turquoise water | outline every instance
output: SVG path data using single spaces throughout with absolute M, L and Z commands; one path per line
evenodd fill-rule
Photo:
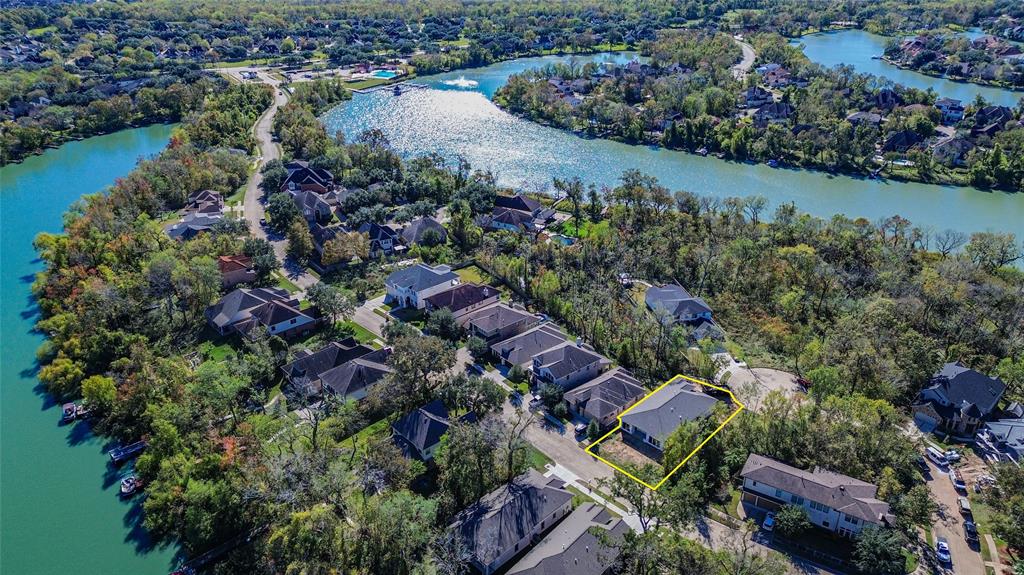
M 968 232 L 989 230 L 1013 232 L 1024 238 L 1024 195 L 982 191 L 970 188 L 871 180 L 804 170 L 779 169 L 731 162 L 652 147 L 628 145 L 607 140 L 586 139 L 513 116 L 497 108 L 489 99 L 511 74 L 557 61 L 568 62 L 568 57 L 522 58 L 485 67 L 417 78 L 429 88 L 408 90 L 397 96 L 385 91 L 358 95 L 322 117 L 330 134 L 340 129 L 351 139 L 369 128 L 381 128 L 397 151 L 406 157 L 435 152 L 447 157 L 464 156 L 475 168 L 492 170 L 501 184 L 526 190 L 549 191 L 552 179 L 578 176 L 585 182 L 613 186 L 624 170 L 634 168 L 656 176 L 666 186 L 715 197 L 763 195 L 772 206 L 793 201 L 803 211 L 826 218 L 838 213 L 875 220 L 898 214 L 918 225 L 936 230 L 953 229 Z M 606 58 L 621 62 L 632 59 L 632 53 L 575 59 L 581 64 L 589 59 Z
M 35 351 L 44 338 L 31 330 L 39 312 L 31 300 L 30 287 L 34 274 L 42 269 L 31 243 L 40 231 L 60 232 L 64 211 L 81 196 L 100 191 L 131 171 L 139 157 L 154 155 L 168 143 L 172 127 L 156 125 L 70 143 L 20 163 L 0 168 L 0 275 L 4 287 L 0 301 L 0 483 L 0 573 L 13 575 L 122 574 L 166 574 L 173 563 L 173 550 L 152 549 L 140 527 L 139 497 L 132 504 L 118 500 L 118 474 L 108 467 L 105 442 L 91 436 L 84 425 L 58 426 L 61 409 L 40 391 L 35 375 Z
M 972 102 L 978 93 L 991 103 L 1013 107 L 1024 97 L 1023 92 L 948 80 L 931 76 L 910 70 L 905 70 L 872 57 L 883 55 L 887 37 L 859 30 L 843 30 L 809 35 L 792 42 L 804 44 L 805 54 L 813 61 L 829 67 L 841 64 L 851 65 L 859 72 L 885 77 L 893 82 L 920 89 L 932 88 L 941 96 L 959 99 L 965 102 Z M 969 37 L 975 38 L 981 35 L 979 31 L 975 30 L 964 34 Z
M 392 71 L 384 70 L 377 70 L 371 74 L 373 77 L 385 79 L 390 79 L 396 77 L 397 73 Z

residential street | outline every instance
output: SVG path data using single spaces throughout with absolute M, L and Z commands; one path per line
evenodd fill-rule
M 962 524 L 964 519 L 959 512 L 957 502 L 959 496 L 947 474 L 947 470 L 935 466 L 932 462 L 928 461 L 931 476 L 927 482 L 934 498 L 940 509 L 935 518 L 932 528 L 934 538 L 945 537 L 949 543 L 953 566 L 951 570 L 959 575 L 985 575 L 985 569 L 980 553 L 969 546 L 965 539 Z
M 379 337 L 383 337 L 383 329 L 387 320 L 373 311 L 376 308 L 382 305 L 385 298 L 384 295 L 368 300 L 355 309 L 352 318 L 354 322 L 370 331 L 372 333 Z
M 736 79 L 740 79 L 744 78 L 751 68 L 756 58 L 755 51 L 751 45 L 739 39 L 734 39 L 735 41 L 740 47 L 743 53 L 741 61 L 732 68 L 733 75 Z

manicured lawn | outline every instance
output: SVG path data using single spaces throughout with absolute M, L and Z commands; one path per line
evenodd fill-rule
M 475 265 L 471 265 L 461 269 L 455 270 L 455 272 L 460 278 L 463 283 L 490 284 L 494 282 L 494 278 Z
M 352 321 L 346 321 L 342 325 L 352 330 L 354 338 L 361 343 L 369 343 L 377 339 L 377 336 L 362 326 Z
M 210 360 L 215 361 L 222 361 L 228 358 L 236 355 L 236 351 L 232 344 L 229 340 L 225 339 L 220 341 L 207 341 L 202 343 L 199 348 L 201 353 Z
M 574 495 L 572 500 L 572 504 L 574 508 L 586 503 L 597 502 L 586 494 L 577 488 L 572 485 L 566 485 L 566 489 L 573 493 Z
M 546 469 L 546 465 L 552 463 L 552 460 L 533 446 L 529 444 L 528 449 L 527 459 L 529 466 L 543 473 Z
M 226 198 L 224 202 L 231 204 L 236 203 L 240 203 L 244 201 L 245 190 L 246 190 L 245 186 L 240 186 L 234 193 Z
M 373 78 L 369 79 L 346 83 L 345 87 L 351 90 L 358 90 L 365 89 L 381 85 L 388 84 L 392 80 L 380 78 Z
M 300 288 L 280 272 L 274 272 L 273 275 L 277 282 L 277 284 L 280 288 L 284 289 L 290 293 L 296 293 L 300 291 Z
M 742 521 L 737 512 L 737 507 L 738 507 L 741 495 L 740 491 L 730 486 L 729 492 L 730 498 L 728 501 L 723 504 L 713 504 L 713 506 L 729 516 Z
M 387 435 L 389 428 L 389 420 L 384 418 L 364 428 L 354 436 L 357 453 L 365 451 L 370 442 L 375 439 L 382 439 Z M 351 446 L 353 438 L 351 437 L 344 440 L 343 444 L 346 446 Z

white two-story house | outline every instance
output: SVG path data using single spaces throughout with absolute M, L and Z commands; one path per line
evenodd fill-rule
M 860 533 L 866 525 L 882 526 L 892 523 L 889 504 L 876 498 L 877 486 L 846 476 L 819 468 L 809 471 L 801 470 L 764 456 L 751 453 L 740 474 L 743 479 L 742 500 L 747 505 L 770 511 L 776 511 L 787 505 L 795 505 L 803 508 L 812 524 L 846 537 L 853 537 Z
M 387 295 L 386 301 L 395 303 L 399 307 L 424 308 L 428 297 L 443 292 L 460 283 L 460 278 L 449 266 L 441 265 L 431 267 L 421 263 L 391 273 L 385 280 Z

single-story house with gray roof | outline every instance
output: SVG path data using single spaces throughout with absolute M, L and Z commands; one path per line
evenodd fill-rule
M 627 440 L 632 439 L 650 447 L 660 454 L 669 435 L 685 422 L 696 420 L 710 415 L 718 400 L 698 390 L 695 385 L 683 380 L 671 382 L 637 403 L 621 417 L 623 438 Z
M 786 505 L 796 505 L 804 508 L 812 525 L 852 538 L 868 525 L 883 526 L 893 522 L 889 504 L 876 498 L 878 486 L 820 468 L 809 471 L 801 470 L 770 458 L 755 454 L 750 454 L 740 474 L 743 479 L 742 500 L 745 504 L 770 511 L 776 511 Z
M 528 548 L 536 537 L 557 523 L 571 512 L 573 494 L 566 489 L 563 481 L 555 477 L 547 478 L 532 468 L 511 482 L 499 487 L 457 514 L 449 527 L 463 542 L 469 554 L 469 563 L 483 575 L 492 575 L 515 556 Z
M 692 296 L 684 287 L 674 284 L 669 284 L 662 286 L 650 286 L 645 293 L 645 304 L 653 312 L 657 314 L 665 314 L 672 322 L 691 323 L 697 323 L 703 321 L 712 321 L 712 311 L 710 307 L 702 298 Z

